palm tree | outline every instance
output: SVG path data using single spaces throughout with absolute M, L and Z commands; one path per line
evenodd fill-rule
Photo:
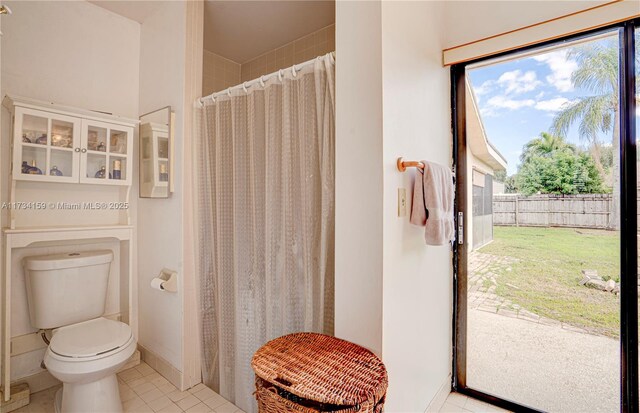
M 553 152 L 566 148 L 575 151 L 574 147 L 566 142 L 563 137 L 551 134 L 546 132 L 542 132 L 539 137 L 532 140 L 525 144 L 523 152 L 520 157 L 522 164 L 534 156 L 549 157 L 553 155 Z
M 567 52 L 567 57 L 575 60 L 579 68 L 573 72 L 571 79 L 574 87 L 588 91 L 591 95 L 580 97 L 562 109 L 555 117 L 551 128 L 551 132 L 565 138 L 571 125 L 578 122 L 578 131 L 580 138 L 592 144 L 595 149 L 599 148 L 597 136 L 601 133 L 611 133 L 614 157 L 612 170 L 613 176 L 613 200 L 609 225 L 611 229 L 619 229 L 619 200 L 620 196 L 619 179 L 619 124 L 618 89 L 619 85 L 618 74 L 619 51 L 615 40 L 603 40 L 573 47 Z M 594 157 L 599 170 L 602 170 L 599 153 L 595 153 Z

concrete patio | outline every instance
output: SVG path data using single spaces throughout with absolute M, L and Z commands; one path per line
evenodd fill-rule
M 467 383 L 470 387 L 546 411 L 565 412 L 610 412 L 619 411 L 619 341 L 606 337 L 590 334 L 581 329 L 536 315 L 495 295 L 490 285 L 492 276 L 491 267 L 498 260 L 500 265 L 509 265 L 509 259 L 475 252 L 470 255 L 467 348 Z

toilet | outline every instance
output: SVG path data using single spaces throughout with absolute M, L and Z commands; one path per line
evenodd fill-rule
M 102 317 L 105 311 L 110 266 L 113 258 L 112 251 L 102 250 L 28 257 L 23 262 L 25 272 L 30 321 L 32 326 L 39 329 L 54 329 L 44 357 L 44 363 L 49 372 L 63 383 L 63 388 L 56 393 L 55 404 L 56 412 L 110 412 L 123 412 L 116 373 L 136 351 L 136 340 L 127 324 Z

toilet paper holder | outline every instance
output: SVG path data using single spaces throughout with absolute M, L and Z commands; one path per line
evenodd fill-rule
M 177 277 L 177 272 L 169 269 L 163 268 L 157 278 L 152 279 L 151 284 L 152 288 L 157 289 L 168 292 L 177 292 L 178 288 Z

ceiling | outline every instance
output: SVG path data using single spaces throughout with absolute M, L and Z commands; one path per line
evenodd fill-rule
M 204 48 L 239 63 L 244 63 L 260 55 L 329 25 L 335 23 L 335 2 L 331 0 L 318 1 L 314 0 L 282 1 L 233 1 L 207 0 L 205 4 Z
M 281 46 L 335 22 L 335 0 L 205 0 L 204 33 L 204 48 L 239 63 L 244 63 L 268 51 Z M 141 23 L 156 10 L 164 2 L 153 0 L 88 0 L 92 3 L 120 15 Z
M 89 2 L 108 10 L 125 17 L 138 22 L 141 23 L 149 16 L 154 13 L 157 8 L 161 5 L 162 1 L 148 0 L 129 1 L 119 0 L 88 0 Z

